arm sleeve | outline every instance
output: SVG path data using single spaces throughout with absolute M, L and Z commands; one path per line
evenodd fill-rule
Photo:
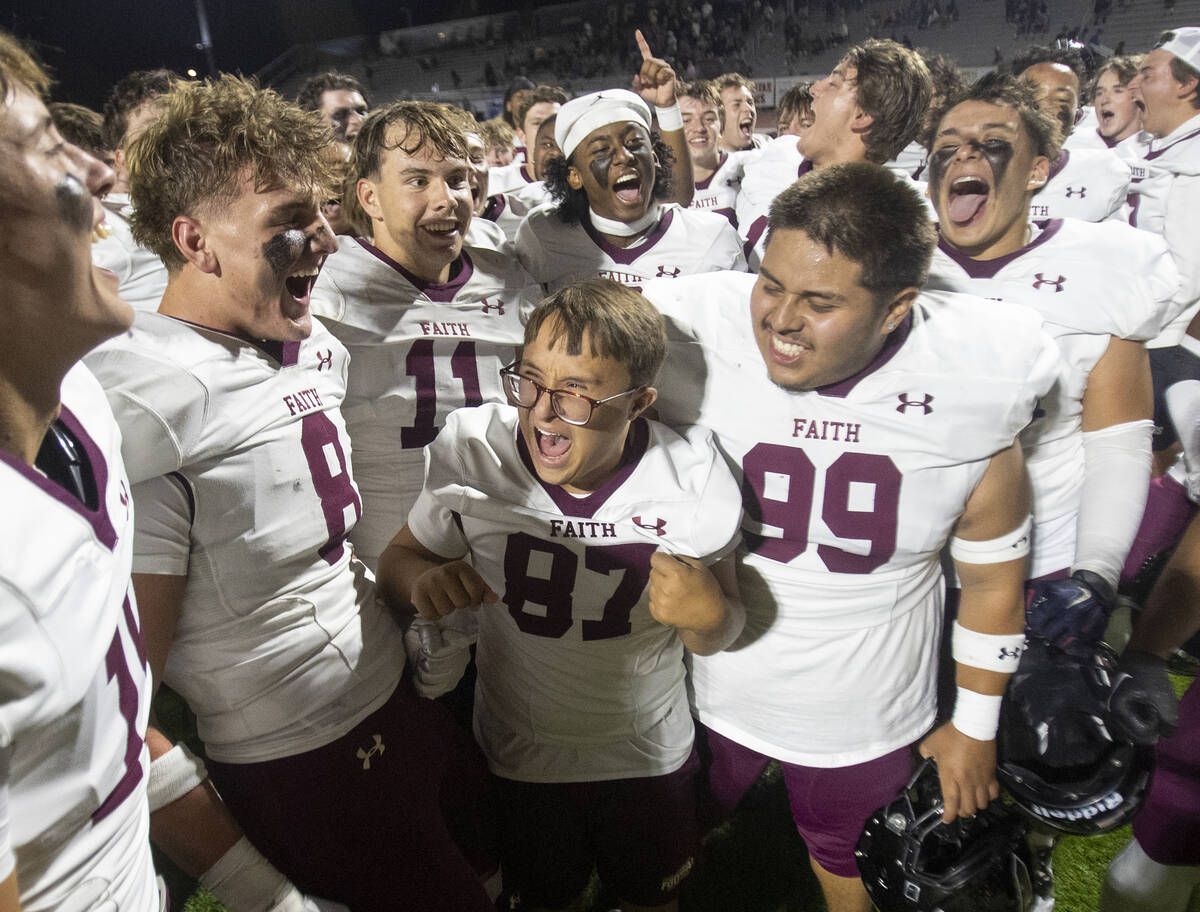
M 1153 422 L 1142 420 L 1121 423 L 1083 434 L 1085 469 L 1077 528 L 1076 552 L 1072 570 L 1091 570 L 1115 587 L 1141 520 L 1147 498 L 1150 469 L 1150 444 Z
M 190 532 L 194 517 L 194 502 L 190 485 L 184 477 L 175 472 L 133 485 L 132 492 L 135 508 L 135 530 L 133 572 L 185 576 L 188 571 L 191 541 Z

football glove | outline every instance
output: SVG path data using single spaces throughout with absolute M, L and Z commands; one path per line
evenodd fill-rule
M 1078 570 L 1068 579 L 1038 581 L 1033 584 L 1026 610 L 1026 634 L 1044 640 L 1066 652 L 1081 656 L 1090 655 L 1102 637 L 1113 607 L 1114 595 L 1112 588 L 1104 579 L 1091 571 Z
M 453 690 L 462 678 L 470 660 L 470 647 L 473 637 L 454 627 L 441 624 L 437 621 L 416 617 L 405 634 L 404 641 L 412 672 L 414 689 L 423 697 L 434 699 Z
M 1153 745 L 1159 738 L 1171 735 L 1178 726 L 1178 700 L 1168 676 L 1165 661 L 1154 654 L 1128 649 L 1119 659 L 1108 701 L 1108 723 L 1115 733 L 1141 745 Z

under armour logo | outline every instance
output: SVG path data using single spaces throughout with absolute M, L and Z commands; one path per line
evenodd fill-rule
M 665 535 L 666 520 L 662 518 L 658 518 L 654 523 L 643 523 L 640 516 L 634 516 L 632 521 L 638 527 L 645 530 L 654 532 L 657 536 L 661 536 Z
M 1076 189 L 1067 185 L 1065 195 L 1067 198 L 1071 198 L 1075 196 L 1082 198 L 1086 198 L 1086 186 Z
M 1039 289 L 1046 285 L 1053 285 L 1056 293 L 1062 292 L 1066 277 L 1060 274 L 1056 280 L 1052 280 L 1044 278 L 1043 274 L 1039 272 L 1035 276 L 1035 280 L 1032 284 L 1033 289 Z
M 908 407 L 918 407 L 922 409 L 924 414 L 928 415 L 933 411 L 931 404 L 934 399 L 933 394 L 925 394 L 921 401 L 910 400 L 907 393 L 898 394 L 898 399 L 900 403 L 895 410 L 903 414 Z
M 677 267 L 672 270 L 667 270 L 666 266 L 659 265 L 657 268 L 657 272 L 655 277 L 669 277 L 674 278 L 679 276 L 681 272 L 681 269 Z
M 1006 647 L 1000 647 L 998 659 L 1019 659 L 1022 653 L 1020 648 L 1009 649 Z
M 331 349 L 327 349 L 324 354 L 317 352 L 317 370 L 332 369 L 333 354 Z
M 363 769 L 368 771 L 371 767 L 371 758 L 377 754 L 382 755 L 385 750 L 385 746 L 382 742 L 382 738 L 380 734 L 376 734 L 373 736 L 375 744 L 369 750 L 365 750 L 360 747 L 357 751 L 356 756 L 363 761 Z
M 494 310 L 499 315 L 504 315 L 505 311 L 505 303 L 499 300 L 494 304 L 490 304 L 485 300 L 481 303 L 481 308 L 484 314 L 490 314 Z

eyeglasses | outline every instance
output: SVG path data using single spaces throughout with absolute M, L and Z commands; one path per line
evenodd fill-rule
M 533 380 L 518 373 L 515 362 L 500 371 L 506 394 L 511 404 L 517 407 L 533 409 L 543 393 L 548 394 L 554 414 L 568 424 L 583 426 L 589 422 L 596 408 L 603 404 L 639 391 L 642 387 L 634 388 L 600 400 L 569 390 L 547 388 Z

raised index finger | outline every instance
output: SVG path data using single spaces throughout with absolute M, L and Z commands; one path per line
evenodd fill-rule
M 653 56 L 646 40 L 642 32 L 639 29 L 635 31 L 635 38 L 644 61 L 653 60 Z

